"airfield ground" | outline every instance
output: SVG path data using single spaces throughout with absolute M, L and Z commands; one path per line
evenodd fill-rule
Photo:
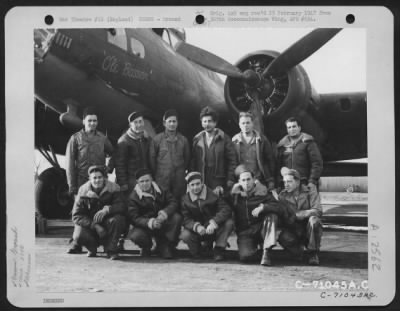
M 98 258 L 87 258 L 85 253 L 73 255 L 67 254 L 68 242 L 72 232 L 72 227 L 49 230 L 46 235 L 37 235 L 36 240 L 36 287 L 38 292 L 61 292 L 65 293 L 155 291 L 181 292 L 200 291 L 287 291 L 298 290 L 295 286 L 297 280 L 306 282 L 319 281 L 323 282 L 352 281 L 358 284 L 368 279 L 368 258 L 367 207 L 366 202 L 342 201 L 337 199 L 329 203 L 325 197 L 324 209 L 326 226 L 323 237 L 320 258 L 321 266 L 309 266 L 306 261 L 300 262 L 293 261 L 278 245 L 273 252 L 274 267 L 263 267 L 256 262 L 252 264 L 242 264 L 238 261 L 237 254 L 236 236 L 232 235 L 229 239 L 230 247 L 227 253 L 227 261 L 216 263 L 211 259 L 193 260 L 189 255 L 186 245 L 181 242 L 177 247 L 177 259 L 165 260 L 155 257 L 145 260 L 139 256 L 139 249 L 128 240 L 125 244 L 126 250 L 116 262 L 107 259 L 100 246 Z M 302 290 L 312 290 L 306 287 Z

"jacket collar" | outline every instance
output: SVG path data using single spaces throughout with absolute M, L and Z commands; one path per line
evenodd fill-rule
M 237 134 L 232 138 L 232 141 L 237 144 L 243 142 L 243 136 L 241 132 Z M 253 130 L 255 141 L 257 142 L 261 140 L 261 136 L 259 132 L 255 130 Z
M 310 189 L 308 188 L 309 187 L 303 184 L 300 184 L 300 186 L 298 192 L 299 194 L 303 193 L 307 193 L 310 192 Z M 294 193 L 290 193 L 285 189 L 283 189 L 280 194 L 292 195 Z
M 80 192 L 82 196 L 86 196 L 90 198 L 98 198 L 103 194 L 106 192 L 110 192 L 111 193 L 120 191 L 120 187 L 116 184 L 110 181 L 106 180 L 106 183 L 104 187 L 99 194 L 93 191 L 91 185 L 90 181 L 86 182 L 85 184 L 81 186 Z
M 137 184 L 134 189 L 134 190 L 138 196 L 141 201 L 143 197 L 150 197 L 154 199 L 155 199 L 155 196 L 150 193 L 146 192 L 143 192 L 140 188 L 138 184 Z M 157 184 L 153 181 L 152 184 L 152 186 L 156 194 L 161 194 L 161 191 Z
M 129 128 L 126 133 L 129 137 L 135 140 L 138 140 L 142 138 L 148 139 L 149 135 L 146 130 L 143 131 L 143 135 L 138 134 L 134 132 L 131 128 Z
M 223 131 L 218 128 L 215 128 L 215 136 L 214 140 L 216 141 L 218 139 L 223 139 L 225 134 Z M 194 140 L 198 140 L 203 136 L 201 135 L 205 135 L 206 132 L 207 131 L 203 130 L 194 137 Z
M 266 187 L 257 180 L 255 184 L 255 186 L 248 194 L 247 192 L 238 190 L 234 191 L 235 188 L 233 188 L 231 193 L 234 194 L 238 194 L 242 197 L 261 196 L 266 196 L 268 193 L 268 191 Z
M 300 135 L 300 136 L 295 145 L 299 142 L 301 141 L 304 142 L 308 141 L 312 141 L 314 140 L 313 136 L 310 135 L 306 133 L 301 132 Z M 281 139 L 278 144 L 277 147 L 278 148 L 282 146 L 288 146 L 292 144 L 292 143 L 289 138 L 289 135 L 287 135 Z
M 84 135 L 88 135 L 84 128 L 82 128 L 80 132 Z M 96 129 L 94 132 L 95 137 L 96 136 L 100 134 L 99 133 Z
M 199 195 L 192 194 L 192 192 L 188 191 L 189 195 L 190 198 L 192 202 L 193 202 L 199 199 L 204 201 L 205 199 L 206 201 L 207 192 L 207 188 L 203 183 L 203 188 Z

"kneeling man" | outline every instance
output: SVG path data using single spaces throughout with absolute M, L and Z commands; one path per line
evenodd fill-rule
M 263 245 L 263 253 L 261 265 L 268 266 L 272 265 L 270 251 L 276 245 L 277 237 L 277 231 L 278 215 L 281 214 L 281 208 L 279 203 L 267 189 L 266 187 L 255 179 L 253 172 L 243 165 L 239 165 L 236 169 L 235 172 L 239 179 L 238 183 L 233 186 L 231 193 L 232 206 L 234 211 L 237 236 L 237 241 L 240 261 L 246 262 L 254 260 L 256 258 L 259 243 Z
M 290 206 L 296 213 L 296 220 L 294 225 L 284 228 L 279 237 L 279 243 L 292 254 L 298 256 L 302 256 L 304 249 L 304 245 L 310 252 L 309 265 L 319 265 L 319 259 L 318 254 L 320 247 L 321 239 L 323 231 L 320 217 L 322 216 L 322 209 L 320 201 L 320 197 L 315 187 L 311 187 L 301 184 L 301 178 L 299 173 L 295 170 L 284 167 L 281 171 L 283 178 L 285 189 L 279 195 L 279 200 Z
M 214 261 L 220 261 L 224 259 L 224 251 L 227 245 L 228 238 L 234 227 L 231 208 L 223 199 L 218 197 L 213 191 L 205 185 L 199 172 L 192 172 L 187 175 L 186 179 L 188 186 L 188 192 L 182 197 L 182 212 L 184 219 L 183 225 L 184 229 L 181 234 L 180 238 L 187 244 L 193 257 L 200 258 L 201 242 L 211 247 L 215 240 L 214 255 Z
M 92 166 L 88 168 L 89 181 L 82 185 L 79 189 L 72 213 L 72 219 L 75 225 L 74 229 L 73 238 L 75 244 L 85 246 L 88 250 L 87 257 L 95 257 L 98 245 L 104 245 L 104 250 L 110 259 L 114 260 L 118 258 L 117 247 L 117 243 L 120 236 L 125 231 L 125 219 L 124 214 L 126 209 L 119 185 L 107 180 L 107 174 L 103 166 Z
M 128 211 L 128 217 L 130 222 L 134 227 L 129 233 L 128 237 L 142 249 L 141 254 L 146 257 L 151 255 L 152 239 L 154 237 L 156 241 L 158 251 L 163 258 L 168 259 L 173 258 L 172 250 L 177 244 L 182 222 L 182 216 L 177 213 L 177 202 L 170 192 L 161 190 L 159 186 L 154 182 L 151 173 L 149 169 L 144 168 L 137 171 L 135 175 L 137 183 L 129 198 Z

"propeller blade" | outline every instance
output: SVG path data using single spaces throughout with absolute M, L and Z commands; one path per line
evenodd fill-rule
M 177 45 L 176 50 L 177 52 L 188 59 L 206 68 L 215 72 L 223 74 L 230 77 L 237 78 L 243 78 L 243 74 L 238 68 L 221 58 L 209 52 L 195 46 L 189 44 L 183 41 L 182 41 Z
M 296 42 L 288 48 L 271 63 L 264 71 L 262 75 L 264 77 L 273 73 L 277 73 L 286 72 L 293 67 L 297 65 L 307 58 L 319 49 L 335 36 L 342 28 L 320 28 L 314 30 Z

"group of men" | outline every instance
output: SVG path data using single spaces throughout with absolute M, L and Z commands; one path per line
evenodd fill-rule
M 70 192 L 76 196 L 72 214 L 74 225 L 73 244 L 68 253 L 80 253 L 83 245 L 87 248 L 89 257 L 96 256 L 98 245 L 103 245 L 105 251 L 112 260 L 117 259 L 121 246 L 121 236 L 126 236 L 141 248 L 141 255 L 145 257 L 157 254 L 166 259 L 173 258 L 175 249 L 180 239 L 187 244 L 191 255 L 196 258 L 212 255 L 217 262 L 223 260 L 229 237 L 236 230 L 239 257 L 240 261 L 247 262 L 261 259 L 261 265 L 272 266 L 271 251 L 278 243 L 292 255 L 301 258 L 306 251 L 309 255 L 308 262 L 312 265 L 319 265 L 318 253 L 322 236 L 321 207 L 317 186 L 322 169 L 322 159 L 313 137 L 302 132 L 298 119 L 291 118 L 286 121 L 287 135 L 273 148 L 266 137 L 254 129 L 254 120 L 251 113 L 241 112 L 239 116 L 240 132 L 231 139 L 226 133 L 217 127 L 218 113 L 210 107 L 204 107 L 200 114 L 200 121 L 204 130 L 194 136 L 191 148 L 187 138 L 178 132 L 178 116 L 175 110 L 167 110 L 163 117 L 164 131 L 151 138 L 144 128 L 144 115 L 140 112 L 134 112 L 128 116 L 129 128 L 120 138 L 115 149 L 105 136 L 97 130 L 97 113 L 91 109 L 85 110 L 83 120 L 84 128 L 72 136 L 67 146 L 67 176 Z M 115 166 L 116 183 L 109 181 L 108 176 Z M 111 161 L 105 166 L 105 154 L 112 155 Z M 281 231 L 278 237 L 278 225 Z

